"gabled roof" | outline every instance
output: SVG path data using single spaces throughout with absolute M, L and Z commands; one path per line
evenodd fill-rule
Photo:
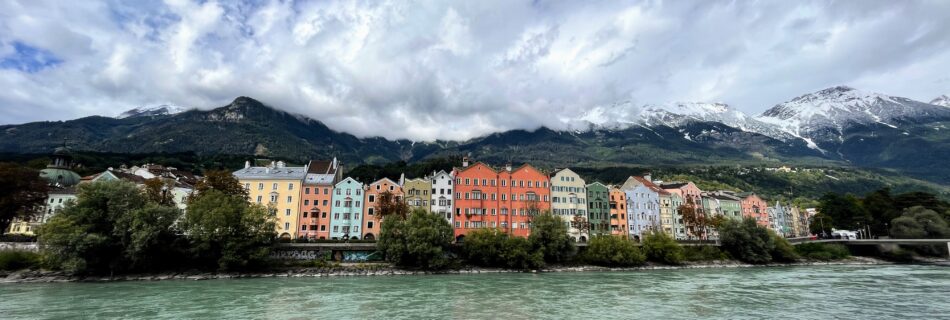
M 547 176 L 544 171 L 541 170 L 527 163 L 524 164 L 512 170 L 511 173 L 513 173 L 524 170 L 530 169 L 547 177 Z
M 648 180 L 643 177 L 633 176 L 630 178 L 632 179 L 638 183 L 638 185 L 641 185 L 645 187 L 654 192 L 661 193 L 668 193 L 667 191 L 662 188 L 651 181 Z
M 591 183 L 588 183 L 586 186 L 588 187 L 592 185 L 599 185 L 605 187 L 603 188 L 608 188 L 607 185 L 604 184 L 599 181 L 595 181 Z
M 380 184 L 386 181 L 390 182 L 392 185 L 396 186 L 400 186 L 399 184 L 392 180 L 388 178 L 385 177 L 369 184 L 370 186 Z
M 350 177 L 345 177 L 345 178 L 335 184 L 335 186 L 339 186 L 345 182 L 350 181 L 355 182 L 357 185 L 362 186 L 363 184 L 359 181 L 354 178 Z
M 689 184 L 688 182 L 674 182 L 670 183 L 665 183 L 660 185 L 661 188 L 666 189 L 678 189 Z
M 453 170 L 456 174 L 467 171 L 477 167 L 483 166 L 492 172 L 496 174 L 499 172 L 491 166 L 483 162 L 479 161 L 476 162 L 466 167 L 454 167 Z

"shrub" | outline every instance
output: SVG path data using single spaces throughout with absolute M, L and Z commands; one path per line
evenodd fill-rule
M 719 248 L 714 246 L 688 246 L 683 248 L 685 261 L 709 261 L 728 260 L 729 256 Z
M 644 235 L 642 242 L 642 248 L 648 260 L 668 264 L 680 264 L 684 259 L 683 249 L 672 237 L 665 233 L 655 231 Z
M 515 269 L 534 269 L 543 267 L 544 261 L 541 252 L 533 250 L 530 242 L 526 238 L 512 237 L 495 229 L 481 229 L 472 232 L 467 235 L 462 245 L 462 255 L 469 264 L 485 267 L 501 267 Z
M 34 252 L 19 250 L 13 250 L 11 251 L 0 251 L 0 270 L 12 271 L 17 270 L 34 268 L 39 266 L 40 258 L 39 254 Z
M 757 225 L 755 220 L 751 218 L 747 218 L 739 222 L 732 220 L 727 220 L 722 222 L 719 227 L 720 240 L 722 248 L 730 254 L 733 258 L 750 263 L 769 263 L 772 259 L 771 254 L 775 248 L 775 242 L 768 230 Z
M 531 224 L 531 234 L 528 238 L 534 250 L 541 251 L 545 262 L 560 262 L 567 261 L 574 254 L 576 249 L 574 243 L 569 236 L 567 227 L 563 220 L 547 212 L 534 217 Z
M 913 262 L 915 259 L 913 252 L 900 248 L 896 248 L 898 249 L 882 251 L 880 255 L 883 259 L 896 262 L 902 262 L 904 263 Z
M 846 246 L 839 244 L 813 243 L 806 243 L 795 246 L 796 252 L 801 256 L 807 259 L 824 261 L 839 260 L 848 258 L 850 254 Z
M 583 259 L 588 263 L 596 265 L 612 267 L 626 267 L 642 265 L 646 261 L 646 257 L 631 241 L 624 238 L 613 236 L 598 236 L 591 239 L 583 255 Z
M 786 239 L 769 230 L 770 237 L 771 237 L 774 244 L 775 244 L 773 248 L 770 252 L 770 255 L 773 261 L 786 262 L 795 262 L 800 258 L 795 249 Z
M 216 189 L 210 189 L 191 199 L 184 219 L 181 224 L 189 240 L 191 252 L 198 266 L 205 269 L 215 269 L 223 271 L 258 269 L 265 266 L 276 236 L 274 217 L 265 207 L 257 204 L 250 204 L 240 195 L 228 195 Z
M 387 260 L 399 266 L 430 270 L 447 268 L 452 260 L 447 256 L 450 252 L 450 247 L 454 237 L 454 232 L 450 224 L 440 215 L 432 214 L 423 209 L 415 209 L 407 219 L 397 215 L 391 215 L 383 220 L 377 248 Z

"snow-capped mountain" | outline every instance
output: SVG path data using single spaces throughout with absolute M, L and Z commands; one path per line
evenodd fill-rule
M 930 104 L 947 107 L 950 107 L 950 96 L 946 95 L 941 95 L 941 96 L 934 99 L 930 102 Z
M 898 128 L 900 124 L 905 122 L 916 123 L 923 119 L 950 117 L 950 109 L 944 108 L 910 99 L 857 90 L 846 86 L 838 86 L 803 95 L 770 108 L 757 118 L 795 136 L 809 137 L 816 132 L 831 130 L 837 131 L 839 134 L 849 127 L 855 125 L 867 125 L 880 124 L 893 128 Z
M 118 119 L 147 116 L 161 116 L 177 114 L 191 109 L 189 108 L 175 105 L 163 104 L 162 105 L 145 107 L 135 108 L 126 111 L 115 117 Z

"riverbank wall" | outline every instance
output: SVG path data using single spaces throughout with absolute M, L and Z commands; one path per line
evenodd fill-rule
M 507 273 L 548 273 L 571 272 L 629 272 L 661 270 L 726 268 L 751 268 L 853 265 L 887 265 L 895 263 L 870 257 L 853 257 L 845 260 L 828 262 L 820 261 L 807 261 L 792 263 L 777 263 L 757 265 L 743 263 L 736 261 L 717 261 L 697 262 L 678 265 L 666 265 L 651 263 L 640 267 L 616 268 L 583 265 L 577 266 L 555 266 L 539 270 L 517 270 L 476 267 L 437 271 L 424 271 L 395 268 L 387 263 L 370 263 L 342 264 L 324 267 L 297 267 L 253 273 L 209 273 L 193 272 L 150 274 L 134 274 L 110 276 L 73 276 L 62 272 L 38 270 L 26 270 L 9 273 L 0 273 L 0 283 L 45 283 L 68 282 L 101 282 L 126 281 L 200 280 L 285 277 L 289 278 L 312 277 L 398 276 L 443 274 L 448 275 Z M 950 260 L 928 260 L 921 264 L 937 264 L 950 266 Z

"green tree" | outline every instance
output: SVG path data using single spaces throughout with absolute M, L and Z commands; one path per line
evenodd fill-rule
M 950 238 L 950 227 L 947 222 L 941 215 L 930 209 L 920 206 L 915 206 L 905 210 L 901 216 L 891 221 L 890 233 L 894 238 L 911 239 L 922 239 L 926 238 L 937 239 L 943 239 Z M 916 246 L 910 248 L 922 254 L 937 256 L 944 256 L 947 251 L 946 245 L 927 245 L 925 246 Z
M 147 179 L 144 183 L 144 191 L 149 200 L 158 204 L 168 206 L 174 205 L 172 191 L 175 184 L 174 180 L 168 179 L 168 180 L 156 177 L 156 178 Z
M 648 260 L 673 265 L 680 264 L 684 259 L 684 252 L 682 247 L 669 235 L 663 232 L 657 231 L 651 231 L 643 236 L 642 244 L 642 248 Z
M 534 217 L 531 226 L 531 232 L 528 238 L 534 250 L 540 251 L 544 257 L 544 261 L 550 263 L 567 261 L 575 252 L 576 249 L 574 243 L 568 235 L 568 228 L 560 218 L 553 215 L 549 212 L 545 212 Z
M 48 189 L 46 181 L 39 177 L 39 171 L 11 163 L 0 163 L 0 232 L 7 230 L 11 222 L 16 218 L 30 218 L 36 213 L 38 208 L 43 205 L 47 195 Z
M 793 245 L 787 241 L 787 240 L 771 230 L 767 230 L 774 244 L 773 249 L 769 253 L 772 259 L 772 260 L 780 262 L 795 262 L 800 258 Z
M 750 263 L 769 263 L 772 259 L 771 254 L 775 248 L 775 241 L 768 229 L 758 226 L 754 218 L 745 218 L 741 222 L 733 221 L 728 221 L 722 224 L 719 229 L 721 246 L 734 258 Z
M 833 193 L 829 193 L 821 198 L 818 209 L 821 215 L 828 217 L 831 222 L 832 226 L 824 226 L 827 228 L 833 228 L 853 230 L 864 228 L 865 225 L 872 222 L 871 216 L 865 208 L 861 205 L 861 200 L 851 194 L 843 195 Z
M 382 222 L 380 236 L 377 247 L 387 260 L 399 266 L 417 268 L 428 270 L 442 269 L 449 266 L 450 260 L 448 256 L 453 238 L 454 232 L 450 224 L 440 215 L 428 213 L 425 209 L 417 208 L 407 219 L 396 215 L 388 217 Z
M 176 208 L 159 206 L 149 201 L 134 183 L 122 181 L 111 181 L 79 185 L 77 192 L 77 201 L 69 204 L 40 228 L 38 232 L 44 261 L 49 265 L 78 274 L 97 274 L 133 271 L 151 271 L 160 269 L 168 263 L 179 258 L 173 244 L 177 236 L 173 226 L 180 214 Z
M 263 267 L 269 255 L 276 236 L 275 229 L 275 218 L 263 205 L 251 204 L 241 195 L 227 194 L 217 189 L 209 189 L 190 201 L 185 217 L 181 224 L 184 231 L 188 238 L 193 256 L 200 267 L 228 271 L 253 269 Z
M 473 231 L 466 236 L 461 249 L 462 256 L 469 264 L 485 267 L 501 267 L 515 269 L 536 269 L 544 266 L 543 256 L 540 251 L 534 251 L 529 241 L 525 238 L 513 237 L 496 229 L 487 228 Z
M 248 194 L 246 189 L 241 185 L 239 181 L 231 172 L 224 170 L 210 170 L 205 172 L 205 176 L 200 180 L 196 184 L 193 192 L 190 196 L 190 200 L 200 196 L 205 193 L 212 190 L 216 190 L 226 195 L 240 197 L 247 200 Z
M 631 241 L 621 237 L 613 236 L 596 236 L 591 239 L 583 255 L 585 261 L 591 264 L 612 267 L 628 267 L 641 265 L 646 261 L 646 257 Z

